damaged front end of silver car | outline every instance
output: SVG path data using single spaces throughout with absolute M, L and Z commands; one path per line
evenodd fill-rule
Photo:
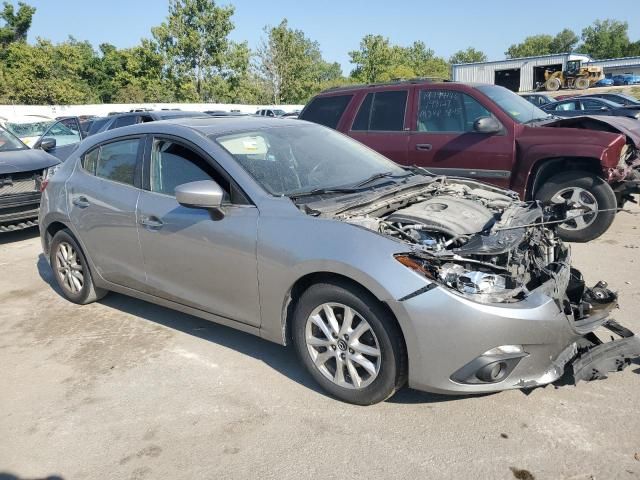
M 430 182 L 331 213 L 333 218 L 372 230 L 408 244 L 407 253 L 395 256 L 399 262 L 431 281 L 431 286 L 439 286 L 475 302 L 486 304 L 505 304 L 518 302 L 537 292 L 545 294 L 552 298 L 571 323 L 579 339 L 552 361 L 548 379 L 520 386 L 524 388 L 542 385 L 559 378 L 568 366 L 572 367 L 575 381 L 605 378 L 609 372 L 622 370 L 640 355 L 640 339 L 610 318 L 610 314 L 618 305 L 618 297 L 603 281 L 587 288 L 580 272 L 571 267 L 570 249 L 555 234 L 554 227 L 562 213 L 543 208 L 536 202 L 521 202 L 516 194 L 472 180 L 439 177 Z M 606 331 L 610 341 L 601 340 L 594 330 Z M 498 352 L 492 365 L 500 365 L 505 353 Z

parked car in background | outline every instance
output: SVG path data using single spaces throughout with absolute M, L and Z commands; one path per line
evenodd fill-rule
M 78 117 L 62 117 L 58 120 L 50 119 L 38 116 L 22 116 L 24 117 L 9 118 L 2 122 L 6 129 L 19 138 L 29 147 L 35 149 L 43 149 L 62 160 L 66 159 L 71 152 L 85 136 L 80 124 Z
M 41 189 L 51 174 L 54 167 L 60 163 L 58 159 L 43 150 L 30 148 L 11 133 L 0 126 L 0 232 L 14 231 L 37 225 L 37 218 L 41 195 Z
M 614 102 L 623 105 L 640 105 L 640 100 L 630 95 L 622 93 L 595 93 L 581 96 L 581 98 L 600 98 Z
M 138 111 L 119 114 L 111 114 L 107 117 L 102 117 L 94 120 L 88 131 L 88 136 L 94 135 L 98 133 L 126 126 L 142 123 L 170 119 L 192 117 L 199 117 L 207 115 L 201 112 L 196 112 L 176 110 L 161 110 L 157 111 Z
M 287 113 L 285 111 L 281 109 L 276 109 L 270 108 L 268 109 L 261 109 L 257 111 L 256 111 L 255 115 L 261 116 L 276 117 L 281 117 Z
M 218 322 L 281 344 L 293 343 L 302 366 L 329 394 L 348 402 L 367 406 L 387 399 L 406 383 L 415 389 L 454 394 L 470 394 L 540 386 L 554 381 L 572 366 L 576 381 L 603 377 L 610 370 L 620 370 L 640 354 L 640 342 L 629 330 L 608 321 L 608 313 L 617 306 L 617 296 L 602 283 L 587 289 L 581 274 L 571 264 L 568 248 L 542 223 L 547 217 L 540 206 L 521 202 L 512 193 L 470 180 L 443 180 L 417 169 L 403 168 L 345 136 L 319 125 L 284 119 L 276 125 L 266 118 L 182 119 L 131 126 L 88 138 L 50 180 L 44 192 L 40 218 L 41 241 L 58 287 L 67 300 L 83 305 L 97 300 L 112 290 Z M 605 327 L 620 340 L 599 339 L 592 331 Z
M 630 85 L 635 85 L 640 84 L 640 75 L 627 74 L 617 75 L 612 77 L 615 86 Z
M 282 118 L 286 118 L 295 119 L 299 117 L 300 111 L 298 110 L 295 111 L 286 113 L 283 116 L 282 114 Z
M 611 78 L 604 78 L 600 80 L 593 85 L 595 87 L 604 87 L 613 86 L 614 84 L 614 80 Z
M 530 93 L 528 94 L 520 94 L 521 97 L 533 104 L 539 107 L 546 104 L 551 103 L 557 101 L 549 95 L 544 94 L 540 93 Z
M 587 114 L 595 115 L 618 116 L 626 117 L 634 119 L 640 119 L 640 105 L 624 105 L 605 99 L 593 97 L 581 96 L 541 106 L 544 111 L 560 117 L 568 117 L 579 116 Z
M 208 111 L 204 111 L 203 113 L 210 116 L 215 117 L 230 117 L 247 116 L 248 114 L 240 112 L 232 112 L 220 110 L 210 110 Z
M 549 114 L 512 92 L 500 86 L 449 82 L 442 83 L 421 80 L 377 85 L 352 86 L 327 90 L 312 99 L 301 113 L 300 118 L 335 128 L 401 164 L 422 166 L 435 174 L 469 177 L 514 190 L 525 200 L 540 200 L 547 204 L 563 204 L 568 208 L 567 221 L 558 228 L 562 238 L 573 241 L 587 241 L 597 237 L 607 230 L 615 216 L 615 210 L 640 191 L 640 160 L 638 154 L 640 146 L 640 122 L 626 118 L 585 116 L 571 122 L 571 129 L 564 120 L 550 118 Z

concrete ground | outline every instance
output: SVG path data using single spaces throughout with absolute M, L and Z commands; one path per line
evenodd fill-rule
M 632 479 L 640 477 L 640 366 L 636 364 L 604 381 L 537 389 L 528 394 L 518 391 L 466 398 L 436 396 L 405 389 L 383 404 L 364 408 L 341 403 L 323 394 L 298 364 L 293 351 L 240 332 L 113 293 L 97 304 L 81 307 L 65 302 L 52 286 L 52 274 L 41 254 L 36 231 L 0 236 L 0 479 L 53 477 L 67 479 L 334 478 Z M 621 212 L 609 233 L 590 244 L 573 246 L 575 261 L 592 283 L 605 278 L 620 295 L 621 309 L 614 315 L 623 324 L 640 332 L 640 229 L 640 217 Z

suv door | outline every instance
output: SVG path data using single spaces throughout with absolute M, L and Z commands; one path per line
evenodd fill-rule
M 138 290 L 143 290 L 145 283 L 144 268 L 139 244 L 135 210 L 140 191 L 141 178 L 140 174 L 144 143 L 140 137 L 130 137 L 101 144 L 83 155 L 66 184 L 69 216 L 86 253 L 92 260 L 100 276 L 113 283 Z
M 400 164 L 407 164 L 407 159 L 409 136 L 409 127 L 405 125 L 409 93 L 407 89 L 368 92 L 363 99 L 349 131 L 348 135 Z
M 474 123 L 478 118 L 491 117 L 498 121 L 480 101 L 463 91 L 438 89 L 416 89 L 417 108 L 412 123 L 408 152 L 408 164 L 424 167 L 435 174 L 442 174 L 468 177 L 492 183 L 505 188 L 509 188 L 511 173 L 514 144 L 513 133 L 503 126 L 502 131 L 497 133 L 479 133 L 474 130 Z
M 257 231 L 258 211 L 232 182 L 204 152 L 180 139 L 158 136 L 150 140 L 145 161 L 148 183 L 140 196 L 137 213 L 141 244 L 148 284 L 148 293 L 221 316 L 255 326 L 260 326 L 260 316 L 257 277 Z M 198 180 L 215 180 L 226 192 L 223 218 L 216 220 L 208 210 L 190 208 L 180 205 L 174 197 L 175 186 Z

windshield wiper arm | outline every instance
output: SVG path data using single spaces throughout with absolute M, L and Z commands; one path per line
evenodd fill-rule
M 362 181 L 354 185 L 353 184 L 353 188 L 357 188 L 362 187 L 369 184 L 374 181 L 382 178 L 391 177 L 397 177 L 390 171 L 386 171 L 388 172 L 383 172 L 374 174 Z M 398 177 L 403 177 L 408 176 L 413 174 L 411 173 L 407 175 L 402 175 Z
M 294 200 L 299 198 L 324 194 L 341 193 L 354 193 L 358 191 L 353 188 L 318 188 L 309 191 L 301 192 L 287 195 L 289 198 Z

